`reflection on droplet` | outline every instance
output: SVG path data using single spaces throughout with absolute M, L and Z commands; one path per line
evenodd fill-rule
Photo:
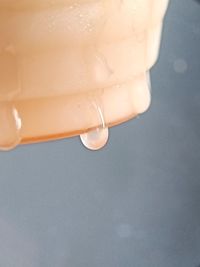
M 96 99 L 90 99 L 90 100 L 92 107 L 92 114 L 93 112 L 95 116 L 95 120 L 98 126 L 94 130 L 84 133 L 80 135 L 80 138 L 82 142 L 85 147 L 91 150 L 98 150 L 105 146 L 108 140 L 109 136 L 109 131 L 107 127 L 106 126 L 105 120 L 103 112 L 103 108 L 101 107 L 101 103 L 99 99 L 102 97 L 100 97 L 100 95 L 98 100 Z
M 108 128 L 98 128 L 93 131 L 91 131 L 87 133 L 82 134 L 80 137 L 82 142 L 85 147 L 91 150 L 98 150 L 105 146 L 108 140 L 109 136 L 109 132 Z
M 4 151 L 12 149 L 18 145 L 20 143 L 21 139 L 20 133 L 21 129 L 21 120 L 17 110 L 11 102 L 0 102 L 0 150 L 4 150 Z

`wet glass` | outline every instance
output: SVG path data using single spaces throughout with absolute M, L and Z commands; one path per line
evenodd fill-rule
M 0 0 L 0 115 L 2 122 L 0 132 L 0 147 L 4 150 L 10 149 L 21 143 L 37 142 L 77 135 L 81 135 L 81 140 L 88 148 L 99 149 L 108 141 L 108 128 L 135 117 L 147 110 L 150 104 L 150 80 L 149 71 L 157 60 L 164 16 L 169 0 L 59 0 L 55 1 L 47 0 Z

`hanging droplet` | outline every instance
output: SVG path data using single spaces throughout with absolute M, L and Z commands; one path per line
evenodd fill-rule
M 17 110 L 11 102 L 0 102 L 0 150 L 5 150 L 3 151 L 9 150 L 14 148 L 20 143 L 21 139 L 20 133 L 21 129 L 21 120 Z
M 91 150 L 98 150 L 105 146 L 108 140 L 109 136 L 109 131 L 107 127 L 106 126 L 103 110 L 100 99 L 101 99 L 101 96 L 99 96 L 97 101 L 96 99 L 92 97 L 91 100 L 89 97 L 89 101 L 92 108 L 91 111 L 92 112 L 94 117 L 95 117 L 95 121 L 98 126 L 93 130 L 80 135 L 80 138 L 82 142 L 85 147 Z
M 108 140 L 109 136 L 109 132 L 108 128 L 98 128 L 94 130 L 87 133 L 82 134 L 80 137 L 82 142 L 85 147 L 91 150 L 98 150 L 104 147 L 106 144 Z

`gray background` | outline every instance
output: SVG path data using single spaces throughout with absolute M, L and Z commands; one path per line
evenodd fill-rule
M 191 0 L 172 0 L 166 21 L 161 53 L 159 61 L 152 71 L 153 93 L 153 100 L 151 108 L 144 116 L 112 129 L 109 143 L 102 151 L 92 152 L 85 149 L 77 138 L 41 144 L 22 146 L 11 152 L 0 154 L 0 267 L 198 267 L 200 263 L 200 5 Z

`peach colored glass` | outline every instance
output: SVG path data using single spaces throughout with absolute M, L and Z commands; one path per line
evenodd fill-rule
M 25 143 L 41 141 L 83 134 L 101 127 L 111 127 L 146 111 L 150 103 L 150 89 L 149 70 L 154 64 L 158 55 L 163 19 L 169 0 L 31 0 L 0 0 L 0 121 L 0 149 L 10 149 L 21 143 Z

